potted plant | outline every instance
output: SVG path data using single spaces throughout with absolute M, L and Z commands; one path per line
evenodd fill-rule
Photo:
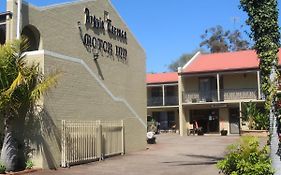
M 227 130 L 223 129 L 220 131 L 221 135 L 222 136 L 226 136 L 228 132 Z
M 204 131 L 203 131 L 202 127 L 199 127 L 197 130 L 197 134 L 200 135 L 204 135 Z
M 5 174 L 6 169 L 5 165 L 1 162 L 0 163 L 0 174 Z

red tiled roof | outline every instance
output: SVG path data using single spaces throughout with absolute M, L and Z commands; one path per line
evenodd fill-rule
M 178 80 L 178 73 L 176 72 L 171 72 L 167 73 L 163 73 L 149 74 L 146 75 L 146 82 L 147 84 L 156 83 L 166 83 L 177 82 Z
M 259 64 L 259 60 L 254 50 L 245 50 L 247 51 L 231 52 L 222 53 L 206 54 L 201 54 L 196 57 L 183 71 L 183 73 L 191 73 L 210 72 L 217 72 L 222 71 L 239 70 L 250 69 L 254 69 L 258 68 Z M 281 49 L 279 49 L 279 65 L 281 65 L 281 52 L 280 54 Z

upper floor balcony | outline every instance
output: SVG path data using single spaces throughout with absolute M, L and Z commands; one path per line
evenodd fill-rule
M 177 84 L 167 84 L 165 85 L 156 85 L 148 86 L 147 89 L 147 106 L 174 106 L 178 105 L 178 88 Z
M 198 103 L 231 101 L 244 100 L 257 100 L 261 99 L 260 84 L 260 79 L 258 71 L 254 71 L 250 72 L 246 72 L 224 73 L 217 74 L 211 74 L 207 76 L 196 75 L 190 76 L 183 76 L 182 81 L 182 103 Z

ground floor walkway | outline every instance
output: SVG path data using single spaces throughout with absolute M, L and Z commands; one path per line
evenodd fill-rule
M 218 171 L 215 165 L 218 160 L 222 159 L 227 146 L 237 141 L 240 137 L 236 136 L 197 136 L 181 137 L 175 134 L 162 134 L 157 136 L 157 144 L 152 145 L 148 145 L 148 149 L 143 151 L 127 154 L 124 156 L 119 156 L 107 159 L 103 161 L 91 163 L 84 165 L 74 166 L 70 168 L 53 171 L 48 170 L 32 173 L 32 175 L 47 175 L 51 174 L 62 175 L 87 175 L 91 174 L 98 175 L 120 175 L 124 174 L 131 175 L 142 175 L 146 174 L 161 175 L 218 175 Z

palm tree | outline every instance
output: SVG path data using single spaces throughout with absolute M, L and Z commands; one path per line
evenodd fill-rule
M 38 116 L 38 103 L 43 94 L 52 86 L 56 84 L 58 74 L 54 74 L 47 77 L 40 71 L 38 64 L 28 64 L 25 58 L 25 54 L 24 53 L 28 47 L 28 41 L 23 39 L 22 41 L 17 40 L 6 44 L 0 47 L 0 116 L 4 122 L 4 137 L 3 146 L 1 152 L 1 161 L 6 167 L 6 171 L 15 171 L 24 169 L 27 156 L 25 153 L 26 143 L 25 135 L 26 129 L 26 123 L 31 116 Z

